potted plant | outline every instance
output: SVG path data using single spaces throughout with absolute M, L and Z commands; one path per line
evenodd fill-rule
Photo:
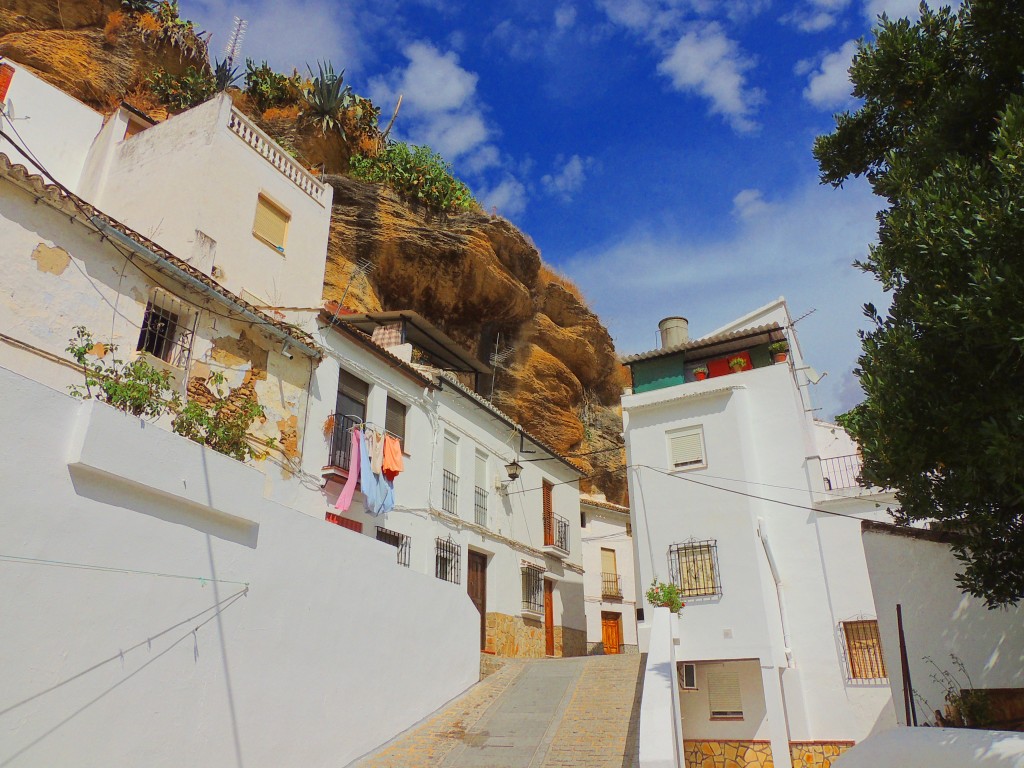
M 773 356 L 775 363 L 785 363 L 788 357 L 789 345 L 785 339 L 769 344 L 768 349 L 769 353 Z
M 705 365 L 701 365 L 693 369 L 693 373 L 697 381 L 701 381 L 707 378 L 708 374 L 708 369 Z
M 733 373 L 741 371 L 746 367 L 747 363 L 746 359 L 740 356 L 736 356 L 728 359 L 728 365 L 732 370 Z
M 678 586 L 670 583 L 659 582 L 655 577 L 646 593 L 647 600 L 652 606 L 669 608 L 671 612 L 676 613 L 686 604 L 681 600 Z

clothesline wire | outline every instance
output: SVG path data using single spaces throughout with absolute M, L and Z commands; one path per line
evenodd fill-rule
M 148 571 L 55 560 L 41 559 L 0 553 L 0 560 L 13 563 L 43 565 L 48 566 L 117 573 L 121 573 L 187 580 L 198 581 L 202 583 L 216 583 L 231 584 L 248 587 L 250 583 L 223 579 Z
M 555 460 L 559 460 L 563 458 L 579 458 L 599 454 L 615 451 L 624 451 L 624 446 L 616 446 L 614 447 L 576 454 L 561 454 L 558 456 L 547 457 L 532 459 L 522 459 L 522 463 L 531 462 L 535 462 Z

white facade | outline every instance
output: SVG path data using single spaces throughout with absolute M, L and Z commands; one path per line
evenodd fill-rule
M 946 689 L 935 677 L 942 671 L 951 673 L 961 686 L 988 689 L 1024 688 L 1024 606 L 989 610 L 982 599 L 963 593 L 954 580 L 961 567 L 945 537 L 937 533 L 870 524 L 863 527 L 863 540 L 878 618 L 883 648 L 890 663 L 890 682 L 899 724 L 907 724 L 896 605 L 901 606 L 905 644 L 915 707 L 918 724 L 937 723 L 933 712 L 944 710 Z M 959 670 L 953 657 L 964 665 L 965 672 Z
M 629 523 L 629 508 L 582 495 L 580 502 L 582 532 L 584 579 L 584 595 L 586 608 L 588 653 L 633 653 L 638 651 L 636 623 L 637 587 L 635 576 L 632 535 Z M 617 648 L 608 647 L 617 638 Z
M 680 617 L 676 661 L 695 664 L 696 689 L 681 692 L 683 730 L 686 741 L 770 741 L 776 765 L 789 765 L 790 743 L 817 741 L 849 743 L 895 723 L 887 679 L 854 679 L 845 645 L 844 623 L 876 618 L 859 533 L 860 518 L 882 516 L 890 496 L 861 488 L 825 488 L 822 459 L 849 448 L 832 435 L 833 426 L 816 424 L 811 415 L 807 373 L 784 301 L 779 300 L 705 337 L 668 352 L 657 351 L 627 359 L 634 373 L 634 391 L 622 399 L 639 584 L 646 586 L 654 579 L 692 588 Z M 721 373 L 728 358 L 748 354 L 747 369 L 694 381 L 693 366 L 702 362 Z M 789 361 L 770 365 L 766 344 L 779 338 L 789 340 Z M 714 688 L 730 702 L 715 715 L 708 675 L 717 672 Z M 722 714 L 737 707 L 739 714 Z

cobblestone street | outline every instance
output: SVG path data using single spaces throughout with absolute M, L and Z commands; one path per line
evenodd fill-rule
M 642 656 L 624 655 L 522 661 L 512 660 L 420 725 L 353 765 L 359 768 L 541 768 L 566 768 L 577 766 L 591 768 L 631 768 L 637 765 L 637 734 L 642 676 Z

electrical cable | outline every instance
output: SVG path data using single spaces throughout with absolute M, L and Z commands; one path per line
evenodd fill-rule
M 25 564 L 31 564 L 87 570 L 153 576 L 158 577 L 198 581 L 202 584 L 209 583 L 218 583 L 231 584 L 248 587 L 250 583 L 215 578 L 155 572 L 71 562 L 35 558 L 4 554 L 0 554 L 0 561 Z

